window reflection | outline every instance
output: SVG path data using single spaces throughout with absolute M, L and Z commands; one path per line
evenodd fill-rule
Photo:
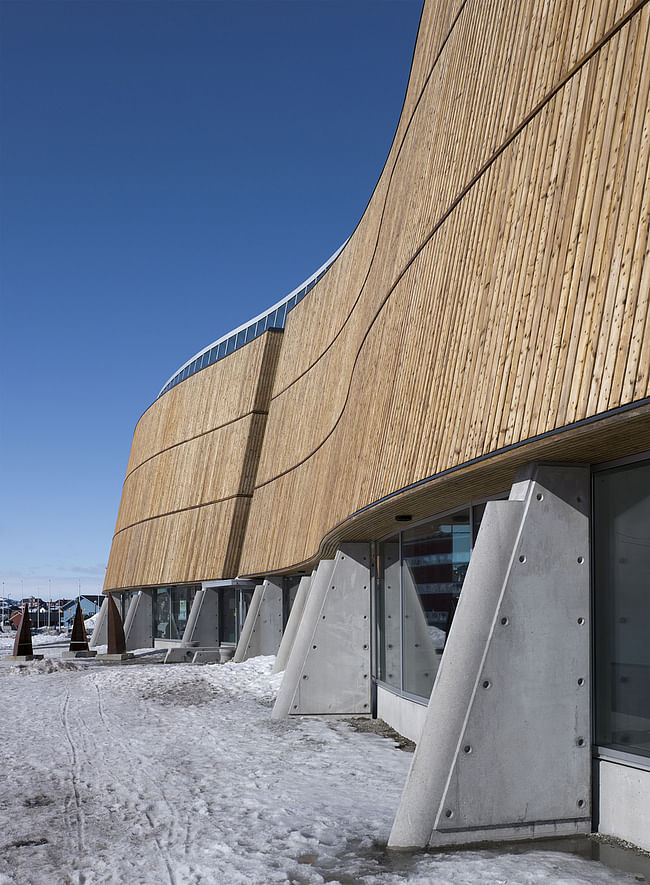
M 379 677 L 382 681 L 396 688 L 401 689 L 401 601 L 400 576 L 399 538 L 394 538 L 379 544 L 377 570 L 377 620 L 379 657 L 378 661 Z
M 219 591 L 219 642 L 234 644 L 237 638 L 237 592 L 235 588 L 226 588 Z
M 471 547 L 469 509 L 439 521 L 434 521 L 402 533 L 403 655 L 403 690 L 427 698 L 431 691 L 448 632 L 451 625 L 470 557 Z
M 596 734 L 596 744 L 650 757 L 650 461 L 595 474 L 594 480 L 594 565 L 595 621 Z
M 193 600 L 200 585 L 187 585 L 182 587 L 164 588 L 156 588 L 153 593 L 152 601 L 153 631 L 154 639 L 181 640 L 186 626 Z

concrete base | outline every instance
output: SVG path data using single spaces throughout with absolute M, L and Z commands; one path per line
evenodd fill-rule
M 532 465 L 519 475 L 508 500 L 488 503 L 427 710 L 425 721 L 389 840 L 389 847 L 421 847 L 588 833 L 591 828 L 590 692 L 589 469 L 571 465 Z
M 127 650 L 130 650 L 153 647 L 153 627 L 152 596 L 151 592 L 142 590 L 137 592 L 131 600 L 124 625 L 124 632 Z
M 27 662 L 37 660 L 44 660 L 44 655 L 35 654 L 33 655 L 17 655 L 19 656 L 7 655 L 3 656 L 3 660 L 11 662 Z
M 598 832 L 633 844 L 646 851 L 650 851 L 650 758 L 648 770 L 612 761 L 600 759 L 595 761 L 597 781 L 596 798 L 599 822 Z
M 219 649 L 212 649 L 210 650 L 198 650 L 194 652 L 192 659 L 192 664 L 198 664 L 221 663 L 221 655 Z
M 196 647 L 177 646 L 177 647 L 168 648 L 163 664 L 182 663 L 188 663 L 192 662 L 194 655 L 197 651 Z
M 135 658 L 134 654 L 127 652 L 128 653 L 116 654 L 98 654 L 94 660 L 100 661 L 115 662 L 121 662 Z
M 234 657 L 235 662 L 239 663 L 252 657 L 263 655 L 274 655 L 278 652 L 283 632 L 283 590 L 281 582 L 266 580 L 260 585 L 256 586 L 236 650 Z
M 400 696 L 378 685 L 377 690 L 377 717 L 385 722 L 401 735 L 417 744 L 421 735 L 427 711 L 427 704 L 421 704 Z
M 61 654 L 61 658 L 64 660 L 83 659 L 89 659 L 93 658 L 97 656 L 97 652 L 94 650 L 82 650 L 80 651 L 66 651 Z
M 334 560 L 321 561 L 314 577 L 287 664 L 272 716 L 275 720 L 289 715 L 320 714 L 361 715 L 370 714 L 371 692 L 370 663 L 370 611 L 369 548 L 367 544 L 346 544 L 338 551 Z

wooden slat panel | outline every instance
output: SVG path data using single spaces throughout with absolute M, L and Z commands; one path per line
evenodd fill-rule
M 250 344 L 177 386 L 154 403 L 137 426 L 129 469 L 125 482 L 106 577 L 105 589 L 229 576 L 236 572 L 257 471 L 271 389 L 282 337 L 279 332 L 269 332 Z M 212 400 L 223 394 L 223 400 Z
M 539 434 L 634 400 L 614 396 L 602 379 L 617 374 L 618 390 L 647 390 L 647 350 L 616 368 L 620 316 L 627 306 L 626 327 L 640 344 L 648 320 L 647 251 L 648 235 L 647 186 L 648 66 L 646 58 L 650 13 L 645 6 L 558 91 L 493 162 L 429 240 L 396 285 L 392 283 L 398 266 L 390 246 L 399 226 L 395 219 L 414 213 L 413 190 L 426 195 L 426 183 L 415 189 L 410 166 L 387 200 L 392 212 L 379 233 L 381 248 L 370 272 L 374 299 L 362 297 L 339 339 L 306 376 L 272 401 L 259 476 L 246 538 L 242 569 L 249 572 L 280 568 L 312 558 L 326 535 L 352 513 L 404 486 Z M 541 57 L 526 94 L 538 98 L 534 77 L 558 76 L 559 56 L 574 57 L 576 44 L 565 5 L 532 5 L 530 21 L 572 39 L 553 62 Z M 591 4 L 583 14 L 591 33 L 598 37 L 612 24 L 612 4 Z M 452 69 L 476 77 L 476 70 L 463 58 Z M 624 243 L 628 243 L 629 272 L 622 274 Z M 464 140 L 463 155 L 472 156 L 472 145 Z M 597 446 L 598 429 L 593 428 L 591 446 Z M 492 94 L 508 104 L 497 88 Z M 377 303 L 389 296 L 377 315 Z
M 339 259 L 289 317 L 284 336 L 267 336 L 170 391 L 147 411 L 137 426 L 106 587 L 156 585 L 307 566 L 339 541 L 381 536 L 394 528 L 394 514 L 405 508 L 417 518 L 508 487 L 517 466 L 535 458 L 599 461 L 650 448 L 650 406 L 576 425 L 650 396 L 650 196 L 650 5 L 634 0 L 507 0 L 499 5 L 470 0 L 426 2 L 404 109 L 386 165 L 360 224 Z

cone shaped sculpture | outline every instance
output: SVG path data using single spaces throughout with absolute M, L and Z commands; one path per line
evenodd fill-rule
M 78 600 L 76 609 L 69 648 L 69 652 L 85 651 L 89 651 L 89 647 L 85 627 L 82 610 Z
M 13 656 L 29 656 L 33 655 L 33 649 L 31 633 L 31 622 L 29 614 L 28 605 L 25 603 L 20 623 L 18 627 L 13 649 Z
M 126 647 L 125 636 L 120 615 L 116 605 L 112 596 L 109 594 L 108 599 L 107 654 L 111 655 L 116 654 L 126 654 Z

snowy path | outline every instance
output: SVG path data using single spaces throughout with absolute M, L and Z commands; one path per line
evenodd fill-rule
M 272 882 L 305 885 L 328 882 L 394 885 L 505 883 L 569 885 L 636 881 L 631 877 L 575 856 L 545 851 L 524 854 L 485 852 L 436 854 L 391 854 L 383 850 L 411 757 L 378 736 L 354 733 L 345 723 L 303 718 L 274 724 L 269 712 L 279 679 L 270 675 L 272 659 L 262 658 L 244 664 L 205 667 L 145 665 L 119 667 L 84 666 L 50 661 L 0 669 L 4 715 L 0 736 L 5 774 L 0 791 L 0 885 L 265 885 Z

